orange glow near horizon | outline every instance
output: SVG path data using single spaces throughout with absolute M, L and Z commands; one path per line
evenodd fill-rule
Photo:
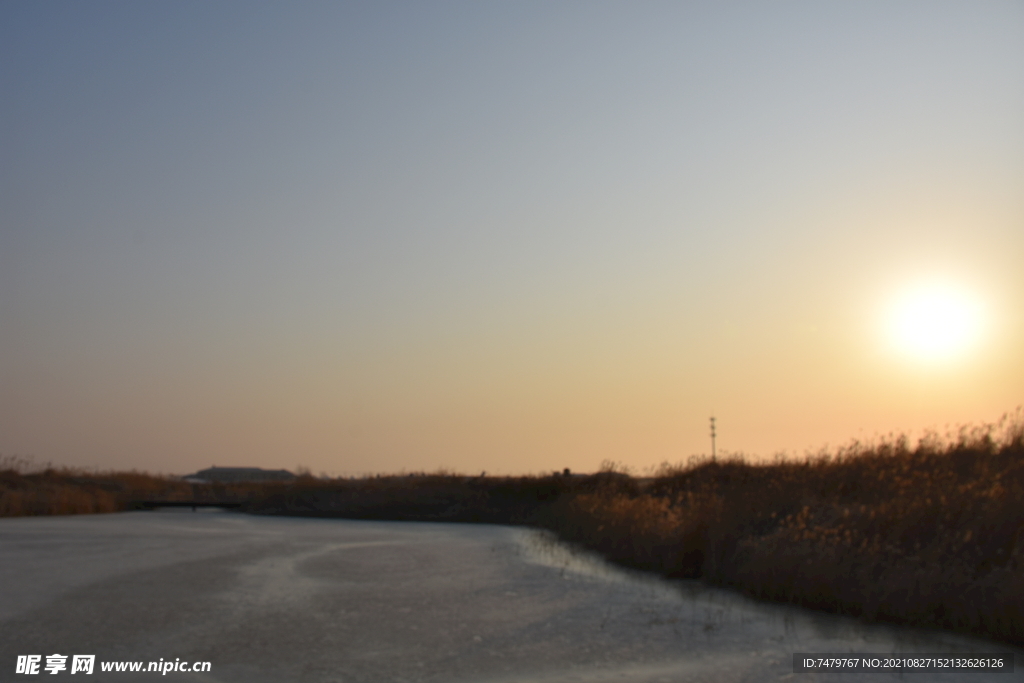
M 715 3 L 613 4 L 596 9 L 567 3 L 379 6 L 375 3 L 276 3 L 237 22 L 231 5 L 215 3 L 137 3 L 113 19 L 82 4 L 0 3 L 5 142 L 0 185 L 0 453 L 63 465 L 185 474 L 215 464 L 349 474 L 447 469 L 470 473 L 593 472 L 605 459 L 644 469 L 711 453 L 707 418 L 717 417 L 717 453 L 765 459 L 896 434 L 993 421 L 1024 403 L 1024 126 L 1024 4 L 750 3 L 741 11 Z

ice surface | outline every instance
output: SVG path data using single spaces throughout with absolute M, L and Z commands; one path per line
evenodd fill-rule
M 210 660 L 211 673 L 161 675 L 166 681 L 368 683 L 389 681 L 463 683 L 646 683 L 770 681 L 897 681 L 892 674 L 793 674 L 793 652 L 896 652 L 1009 651 L 1009 647 L 943 634 L 880 626 L 779 606 L 761 604 L 693 582 L 668 582 L 616 568 L 537 531 L 499 526 L 380 522 L 250 516 L 229 512 L 193 512 L 186 510 L 86 516 L 0 519 L 0 680 L 39 680 L 39 676 L 15 676 L 15 659 L 19 654 L 95 654 L 98 661 Z M 1021 674 L 912 674 L 912 681 L 1010 681 Z M 95 673 L 90 680 L 155 680 L 156 674 Z M 64 673 L 45 680 L 79 677 Z

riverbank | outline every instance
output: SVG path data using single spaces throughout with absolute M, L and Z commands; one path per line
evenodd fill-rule
M 223 484 L 192 484 L 176 478 L 137 472 L 91 472 L 72 468 L 34 467 L 31 461 L 9 456 L 0 456 L 0 517 L 89 514 L 117 512 L 135 509 L 139 502 L 156 500 L 173 501 L 244 502 L 271 494 L 272 488 L 264 484 L 243 483 Z
M 137 499 L 242 501 L 242 509 L 253 514 L 363 519 L 514 524 L 546 528 L 617 563 L 671 577 L 699 579 L 756 597 L 881 622 L 941 628 L 1024 645 L 1024 431 L 1018 423 L 963 431 L 950 440 L 925 439 L 913 447 L 902 437 L 871 446 L 857 445 L 801 461 L 752 464 L 737 460 L 704 461 L 677 468 L 665 468 L 654 478 L 640 480 L 612 470 L 584 476 L 560 474 L 512 478 L 428 474 L 330 480 L 305 477 L 293 483 L 204 487 L 140 474 L 90 475 L 52 471 L 34 474 L 0 471 L 0 514 L 62 514 L 126 509 Z

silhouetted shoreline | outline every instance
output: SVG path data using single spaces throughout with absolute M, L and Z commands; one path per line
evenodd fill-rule
M 235 503 L 250 514 L 383 520 L 510 524 L 549 528 L 565 540 L 599 552 L 613 562 L 670 577 L 697 579 L 770 601 L 786 602 L 872 621 L 948 629 L 1016 644 L 1024 644 L 1024 434 L 1018 421 L 996 438 L 995 426 L 963 431 L 953 440 L 925 439 L 912 448 L 903 437 L 871 447 L 858 445 L 803 461 L 755 465 L 737 460 L 703 460 L 687 467 L 665 468 L 656 477 L 641 480 L 611 469 L 590 475 L 495 477 L 428 474 L 321 480 L 307 475 L 288 483 L 195 484 L 137 473 L 90 474 L 59 469 L 27 474 L 9 466 L 0 473 L 0 515 L 68 514 L 130 510 L 142 501 L 194 501 Z

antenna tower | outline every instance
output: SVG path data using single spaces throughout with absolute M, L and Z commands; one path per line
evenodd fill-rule
M 713 415 L 710 419 L 710 432 L 712 448 L 712 459 L 716 458 L 716 419 Z

